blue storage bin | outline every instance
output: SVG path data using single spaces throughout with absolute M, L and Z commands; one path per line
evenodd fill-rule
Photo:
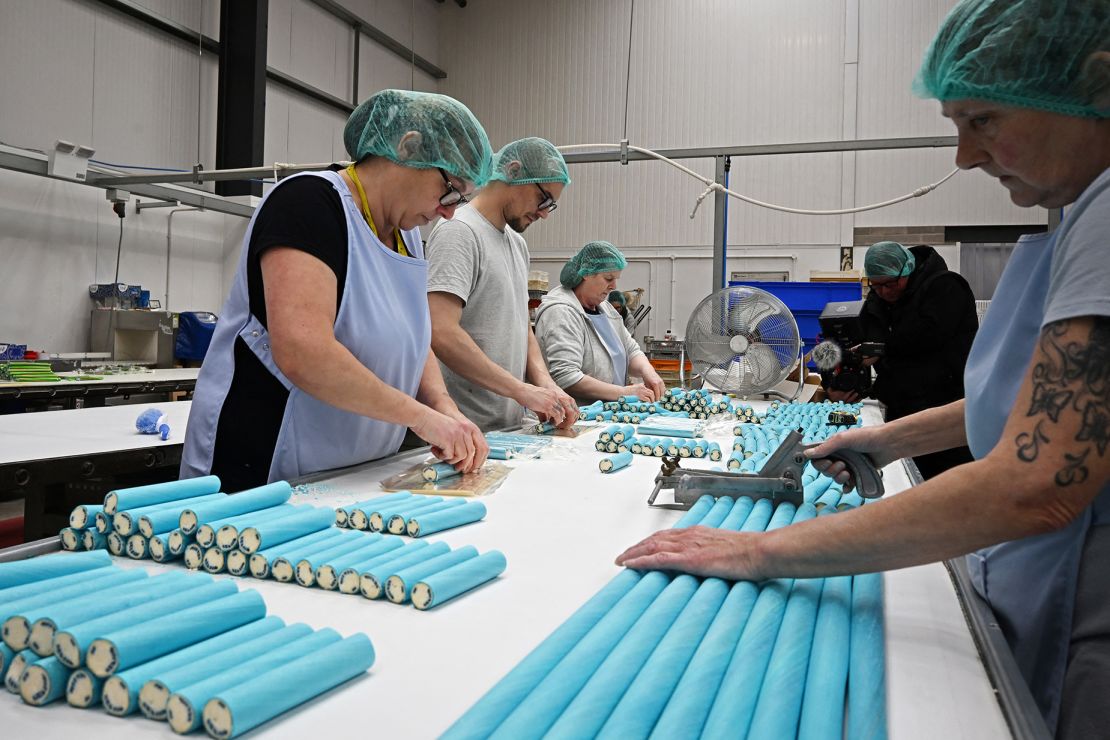
M 779 298 L 791 311 L 798 325 L 800 335 L 807 353 L 816 346 L 820 332 L 819 317 L 827 303 L 862 300 L 862 284 L 853 282 L 790 282 L 730 281 L 729 286 L 746 286 L 763 290 Z
M 175 347 L 175 357 L 180 360 L 192 360 L 199 361 L 203 360 L 210 344 L 217 320 L 217 315 L 206 312 L 180 312 L 178 332 Z

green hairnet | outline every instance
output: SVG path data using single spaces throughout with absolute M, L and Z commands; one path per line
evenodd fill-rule
M 498 180 L 510 184 L 548 183 L 553 182 L 566 185 L 571 182 L 563 156 L 553 144 L 543 138 L 529 137 L 509 143 L 494 155 L 493 170 L 490 180 Z
M 344 127 L 344 144 L 352 159 L 359 161 L 369 155 L 381 156 L 401 165 L 422 169 L 437 168 L 480 187 L 488 181 L 491 171 L 492 150 L 485 130 L 465 105 L 450 97 L 439 94 L 388 89 L 374 94 L 355 109 Z M 419 135 L 401 142 L 407 132 L 415 132 Z
M 900 243 L 889 241 L 883 241 L 873 244 L 867 251 L 865 257 L 865 273 L 869 278 L 880 277 L 902 277 L 910 275 L 915 267 L 915 256 Z
M 604 241 L 595 241 L 587 244 L 562 267 L 560 274 L 560 283 L 568 289 L 572 289 L 581 283 L 584 277 L 595 274 L 608 271 L 621 271 L 627 266 L 627 262 L 619 250 L 611 243 Z
M 1110 3 L 1100 0 L 962 0 L 946 17 L 925 56 L 913 86 L 915 94 L 941 100 L 980 99 L 1082 117 L 1110 117 Z
M 610 292 L 608 299 L 609 302 L 615 302 L 622 306 L 626 306 L 627 302 L 624 293 L 620 291 L 615 290 Z

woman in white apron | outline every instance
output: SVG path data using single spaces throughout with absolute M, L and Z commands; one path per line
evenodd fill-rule
M 181 477 L 217 474 L 228 492 L 379 458 L 397 451 L 408 427 L 429 443 L 438 457 L 468 471 L 483 464 L 488 448 L 480 431 L 459 412 L 448 395 L 436 360 L 430 351 L 430 323 L 426 299 L 427 265 L 418 228 L 437 217 L 448 218 L 490 175 L 491 149 L 483 128 L 464 105 L 446 96 L 387 89 L 373 95 L 353 112 L 344 129 L 344 144 L 355 163 L 346 168 L 300 174 L 281 181 L 261 202 L 248 227 L 235 281 L 223 309 L 196 386 L 182 459 Z
M 921 95 L 937 98 L 959 133 L 956 165 L 995 176 L 1017 206 L 1067 207 L 1062 223 L 1051 233 L 1022 238 L 1009 261 L 976 338 L 965 371 L 966 399 L 873 428 L 844 432 L 810 453 L 815 459 L 845 447 L 870 453 L 881 466 L 902 458 L 968 445 L 975 459 L 901 494 L 851 512 L 820 518 L 762 536 L 696 529 L 659 533 L 623 553 L 617 561 L 632 568 L 665 568 L 732 578 L 812 577 L 893 569 L 965 555 L 977 590 L 990 604 L 1048 726 L 1058 738 L 1110 737 L 1110 520 L 1110 4 L 1104 0 L 964 0 L 950 12 L 927 53 L 914 88 Z M 819 461 L 827 473 L 849 481 L 842 465 Z

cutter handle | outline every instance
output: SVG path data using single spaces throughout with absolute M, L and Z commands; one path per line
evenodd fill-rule
M 874 499 L 884 496 L 885 490 L 880 472 L 870 455 L 853 450 L 840 450 L 824 458 L 841 462 L 845 464 L 852 476 L 854 486 L 863 499 Z M 808 445 L 806 449 L 817 446 L 819 445 Z

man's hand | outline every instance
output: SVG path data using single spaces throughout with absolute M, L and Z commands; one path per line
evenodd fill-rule
M 556 422 L 557 428 L 565 429 L 573 425 L 579 418 L 578 408 L 577 404 L 572 397 L 560 388 L 553 381 L 547 388 L 555 392 L 558 398 L 559 404 L 564 413 L 564 416 L 561 422 Z
M 638 570 L 666 570 L 734 580 L 762 580 L 757 563 L 757 543 L 762 534 L 735 532 L 698 526 L 688 528 L 661 530 L 631 547 L 617 557 L 615 564 Z
M 558 425 L 564 424 L 568 415 L 568 411 L 559 395 L 567 395 L 559 390 L 523 383 L 521 388 L 512 398 L 526 408 L 532 410 L 542 420 L 550 421 Z

